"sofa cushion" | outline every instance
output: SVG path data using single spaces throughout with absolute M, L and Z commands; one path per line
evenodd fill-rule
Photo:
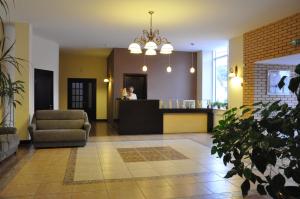
M 37 142 L 55 142 L 68 141 L 66 142 L 75 141 L 85 141 L 86 139 L 86 131 L 85 131 L 81 129 L 59 129 L 55 130 L 37 130 L 34 135 L 34 141 Z
M 84 121 L 84 119 L 76 119 L 72 120 L 37 120 L 36 122 L 36 126 L 37 130 L 41 130 L 62 129 L 83 129 Z
M 85 117 L 85 112 L 82 110 L 38 110 L 35 115 L 37 120 L 69 120 L 84 119 Z

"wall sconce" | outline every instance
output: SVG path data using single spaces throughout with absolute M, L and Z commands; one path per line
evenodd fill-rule
M 241 78 L 238 76 L 238 66 L 236 65 L 235 67 L 231 67 L 229 71 L 230 72 L 229 75 L 229 79 L 230 77 L 234 85 L 236 85 L 240 84 L 242 87 L 243 85 Z
M 237 77 L 238 75 L 238 66 L 236 65 L 235 67 L 231 67 L 229 71 L 230 72 L 229 75 L 230 78 Z
M 110 82 L 108 78 L 106 78 L 102 81 L 105 83 L 109 83 Z

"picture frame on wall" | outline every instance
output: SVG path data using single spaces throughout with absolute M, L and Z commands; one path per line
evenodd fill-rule
M 270 95 L 289 95 L 291 94 L 289 88 L 288 90 L 288 86 L 291 76 L 291 71 L 287 70 L 268 70 L 267 87 L 267 94 Z M 278 84 L 282 77 L 285 77 L 283 76 L 287 76 L 285 79 L 285 85 L 281 90 L 278 86 Z

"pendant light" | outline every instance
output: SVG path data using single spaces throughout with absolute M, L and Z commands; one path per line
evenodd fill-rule
M 143 72 L 147 72 L 148 69 L 146 63 L 145 62 L 145 58 L 146 56 L 144 54 L 144 63 L 142 69 Z
M 169 63 L 166 69 L 167 73 L 171 73 L 172 72 L 172 68 L 170 62 L 171 53 L 170 55 L 169 53 Z
M 193 54 L 194 54 L 192 51 L 192 61 L 191 62 L 192 64 L 190 68 L 190 73 L 193 74 L 195 73 L 196 69 L 194 67 L 193 60 L 194 62 Z

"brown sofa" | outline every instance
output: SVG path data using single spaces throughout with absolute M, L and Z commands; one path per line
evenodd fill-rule
M 33 141 L 34 146 L 38 148 L 45 147 L 59 147 L 80 146 L 84 146 L 88 139 L 91 126 L 88 120 L 87 114 L 81 110 L 68 110 L 64 111 L 58 110 L 40 110 L 35 113 L 33 117 L 32 122 L 28 129 L 30 134 Z

